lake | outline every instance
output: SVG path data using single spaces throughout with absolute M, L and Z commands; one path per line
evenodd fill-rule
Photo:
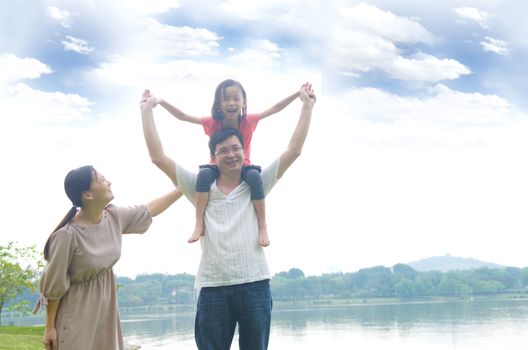
M 482 300 L 476 301 L 381 304 L 369 304 L 296 308 L 276 307 L 273 312 L 272 326 L 269 350 L 369 349 L 418 350 L 454 349 L 459 350 L 528 350 L 528 300 L 524 299 L 500 301 Z M 192 310 L 174 313 L 165 312 L 133 314 L 123 310 L 122 317 L 125 340 L 128 344 L 141 345 L 141 350 L 182 349 L 196 349 L 193 336 L 194 314 Z M 13 323 L 17 325 L 42 324 L 44 319 L 35 317 L 11 319 L 3 318 L 4 324 Z M 231 349 L 238 349 L 238 345 L 236 335 Z
M 528 300 L 509 300 L 507 301 L 472 301 L 428 303 L 350 305 L 297 309 L 275 309 L 273 314 L 271 336 L 269 349 L 307 350 L 324 349 L 380 349 L 403 350 L 446 349 L 469 350 L 505 350 L 528 349 Z M 142 345 L 142 350 L 157 349 L 196 349 L 193 336 L 193 312 L 185 315 L 169 314 L 148 315 L 143 317 L 123 315 L 123 329 L 127 343 Z M 236 335 L 231 349 L 238 349 Z

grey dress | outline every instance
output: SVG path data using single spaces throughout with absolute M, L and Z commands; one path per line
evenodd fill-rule
M 123 341 L 116 297 L 116 283 L 112 267 L 120 259 L 122 233 L 144 233 L 153 221 L 146 205 L 124 208 L 111 205 L 105 209 L 103 218 L 100 223 L 91 225 L 69 224 L 52 234 L 49 253 L 49 260 L 41 276 L 40 289 L 44 301 L 60 299 L 56 320 L 56 329 L 58 333 L 59 350 L 80 350 L 123 349 Z

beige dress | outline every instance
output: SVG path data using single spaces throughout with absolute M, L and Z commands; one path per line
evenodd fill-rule
M 116 284 L 112 266 L 120 259 L 122 233 L 144 233 L 153 221 L 146 205 L 126 208 L 110 205 L 105 209 L 103 218 L 100 223 L 92 225 L 68 224 L 53 234 L 51 240 L 48 263 L 41 276 L 40 289 L 43 299 L 60 299 L 56 320 L 59 350 L 104 350 L 123 349 L 123 341 L 116 297 Z

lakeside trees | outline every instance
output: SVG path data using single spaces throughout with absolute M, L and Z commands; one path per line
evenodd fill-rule
M 295 268 L 275 274 L 271 281 L 273 298 L 277 300 L 291 300 L 335 298 L 399 297 L 403 299 L 409 298 L 443 296 L 448 297 L 465 296 L 477 294 L 486 294 L 528 292 L 528 268 L 510 268 L 498 269 L 482 268 L 470 270 L 442 272 L 436 271 L 420 272 L 404 264 L 397 264 L 391 268 L 382 266 L 369 267 L 352 273 L 335 273 L 318 276 L 306 276 L 302 270 Z M 194 276 L 187 274 L 172 275 L 154 274 L 137 276 L 135 280 L 127 278 L 118 278 L 118 283 L 123 286 L 117 291 L 121 306 L 130 306 L 166 303 L 195 304 Z
M 35 246 L 25 247 L 17 247 L 14 242 L 9 242 L 7 246 L 0 246 L 0 326 L 3 308 L 9 303 L 9 311 L 26 311 L 29 300 L 15 298 L 29 290 L 34 291 L 36 287 L 36 278 L 38 274 L 38 270 L 43 266 L 42 260 L 37 253 Z
M 170 303 L 183 304 L 193 304 L 195 300 L 194 282 L 195 276 L 186 273 L 174 275 L 154 274 L 138 275 L 134 280 L 127 277 L 117 277 L 118 289 L 118 298 L 120 306 L 134 306 Z
M 528 268 L 506 268 L 496 269 L 483 267 L 478 269 L 445 272 L 435 271 L 420 272 L 405 264 L 397 264 L 392 267 L 376 266 L 362 269 L 356 272 L 323 274 L 319 276 L 306 276 L 302 270 L 295 268 L 275 274 L 271 280 L 273 299 L 288 301 L 333 298 L 354 298 L 395 297 L 403 299 L 435 297 L 454 297 L 476 295 L 488 295 L 500 293 L 528 293 Z M 179 304 L 194 305 L 196 301 L 196 292 L 194 288 L 194 276 L 186 273 L 173 275 L 157 274 L 138 275 L 135 279 L 125 277 L 118 277 L 118 298 L 120 307 L 141 306 L 163 304 Z M 36 299 L 36 294 L 25 293 L 23 297 L 33 303 Z

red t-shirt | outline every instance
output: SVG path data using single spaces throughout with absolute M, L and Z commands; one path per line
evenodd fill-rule
M 244 155 L 245 153 L 244 165 L 250 165 L 251 163 L 250 159 L 251 143 L 252 136 L 255 129 L 260 119 L 259 114 L 249 114 L 240 122 L 239 129 L 244 139 Z M 221 122 L 215 120 L 211 117 L 203 117 L 201 120 L 202 124 L 205 134 L 211 137 L 214 133 L 222 128 Z M 216 164 L 212 158 L 210 164 Z

